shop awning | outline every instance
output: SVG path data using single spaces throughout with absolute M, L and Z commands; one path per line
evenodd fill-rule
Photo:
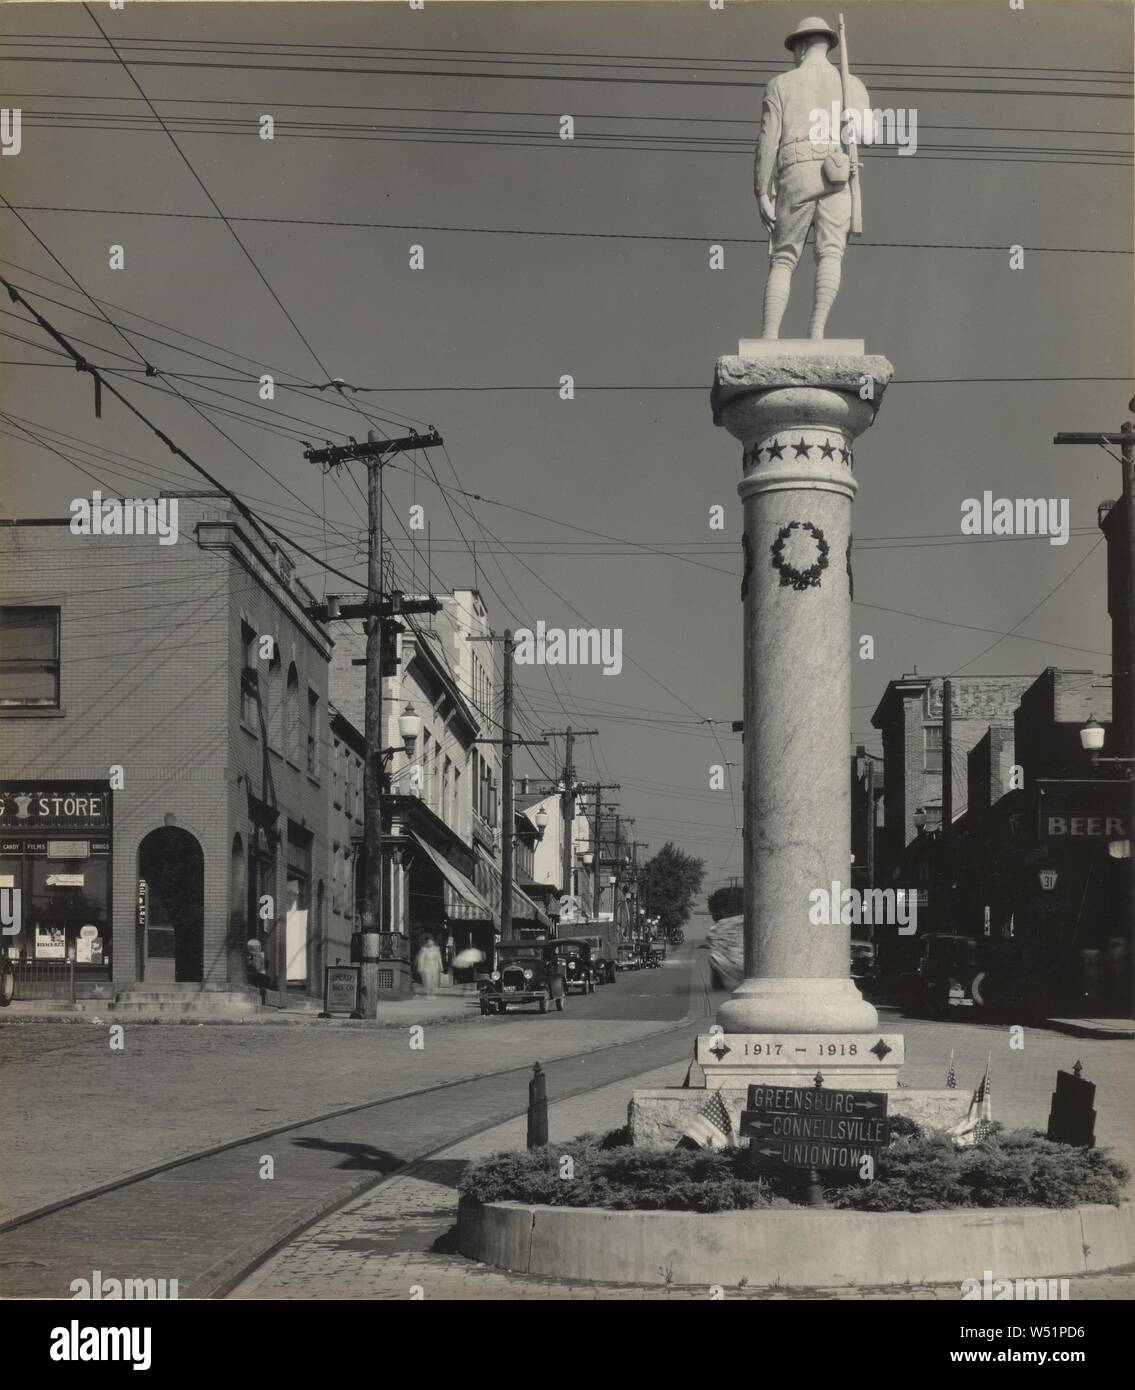
M 500 869 L 480 847 L 476 846 L 479 879 L 484 883 L 495 910 L 495 917 L 499 921 L 502 892 L 502 882 Z M 512 917 L 535 921 L 545 927 L 551 927 L 551 919 L 514 880 L 512 890 Z
M 493 920 L 492 908 L 474 885 L 438 852 L 411 830 L 410 835 L 437 868 L 446 883 L 460 901 L 460 907 L 454 903 L 454 912 L 447 903 L 447 915 L 452 917 L 484 919 Z

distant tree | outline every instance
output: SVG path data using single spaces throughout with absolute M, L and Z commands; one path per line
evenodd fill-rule
M 704 861 L 681 852 L 672 842 L 668 842 L 642 867 L 639 894 L 639 902 L 649 915 L 659 917 L 659 930 L 664 935 L 688 921 L 695 897 L 700 892 L 705 873 Z
M 715 922 L 725 917 L 741 915 L 743 911 L 743 891 L 740 885 L 732 885 L 719 888 L 709 896 L 707 903 L 709 911 Z

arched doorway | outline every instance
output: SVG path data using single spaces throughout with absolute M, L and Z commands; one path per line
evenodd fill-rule
M 192 834 L 178 827 L 162 827 L 151 832 L 141 841 L 138 853 L 139 879 L 145 883 L 147 907 L 143 946 L 143 977 L 148 983 L 199 982 L 203 979 L 204 868 L 202 848 Z

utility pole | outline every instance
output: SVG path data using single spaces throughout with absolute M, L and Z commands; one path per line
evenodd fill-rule
M 619 790 L 619 784 L 588 783 L 577 785 L 576 790 L 581 794 L 593 793 L 596 799 L 594 817 L 595 830 L 592 863 L 592 883 L 593 915 L 597 920 L 601 910 L 602 896 L 601 868 L 602 864 L 602 836 L 601 823 L 604 816 L 601 797 L 603 790 Z
M 575 736 L 585 737 L 598 734 L 599 730 L 575 730 L 569 725 L 565 730 L 542 730 L 542 737 L 547 738 L 561 736 L 565 737 L 565 760 L 561 807 L 563 823 L 561 873 L 563 894 L 571 895 L 573 886 L 572 863 L 572 827 L 574 819 L 575 788 L 574 783 L 575 772 L 572 759 Z
M 501 851 L 501 897 L 500 914 L 502 943 L 514 940 L 512 905 L 513 900 L 515 819 L 513 775 L 513 748 L 517 745 L 546 746 L 546 740 L 515 739 L 513 730 L 514 674 L 514 657 L 515 645 L 512 629 L 506 629 L 501 639 L 492 634 L 482 637 L 469 637 L 471 641 L 503 641 L 502 720 L 502 739 L 477 739 L 476 742 L 488 744 L 499 743 L 502 748 L 502 828 Z
M 631 853 L 631 876 L 632 888 L 631 911 L 631 937 L 636 932 L 639 918 L 639 900 L 640 896 L 638 858 L 637 852 L 639 848 L 649 848 L 648 842 L 631 841 L 630 845 Z
M 1127 765 L 1128 793 L 1126 810 L 1129 884 L 1127 939 L 1129 954 L 1135 943 L 1135 428 L 1126 421 L 1118 432 L 1064 432 L 1054 435 L 1056 445 L 1099 445 L 1121 464 L 1122 492 L 1119 545 L 1121 549 L 1119 592 L 1115 597 L 1126 612 L 1123 627 L 1116 623 L 1113 632 L 1112 724 L 1118 746 L 1115 757 L 1108 760 Z M 1111 540 L 1109 536 L 1109 574 L 1114 573 Z M 1111 451 L 1115 444 L 1121 449 L 1118 456 Z M 1135 412 L 1134 397 L 1128 407 Z
M 386 761 L 397 749 L 383 749 L 382 722 L 382 664 L 385 635 L 395 607 L 400 613 L 437 612 L 441 604 L 433 597 L 427 600 L 387 603 L 383 590 L 383 502 L 382 467 L 392 454 L 441 445 L 443 439 L 432 429 L 425 435 L 412 434 L 398 439 L 381 439 L 372 431 L 365 446 L 354 441 L 350 445 L 306 450 L 303 457 L 310 462 L 331 467 L 356 458 L 365 462 L 368 474 L 368 576 L 366 605 L 326 606 L 324 618 L 364 616 L 367 622 L 364 735 L 366 750 L 364 774 L 364 890 L 360 947 L 362 1017 L 377 1018 L 380 939 L 383 927 L 382 799 Z

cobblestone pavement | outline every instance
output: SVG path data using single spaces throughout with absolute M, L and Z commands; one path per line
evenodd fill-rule
M 394 1175 L 364 1197 L 314 1225 L 263 1265 L 229 1295 L 239 1300 L 407 1300 L 415 1298 L 450 1300 L 703 1300 L 711 1298 L 709 1287 L 608 1284 L 550 1280 L 506 1272 L 465 1259 L 452 1250 L 451 1233 L 457 1217 L 457 1181 L 467 1162 L 495 1151 L 523 1147 L 525 1140 L 524 1122 L 516 1120 L 454 1146 L 404 1174 Z M 554 1138 L 613 1128 L 625 1119 L 626 1103 L 633 1089 L 681 1083 L 681 1069 L 663 1068 L 550 1107 L 550 1130 Z M 961 1288 L 956 1284 L 921 1287 L 726 1289 L 727 1300 L 924 1300 L 961 1301 Z M 1072 1278 L 1069 1290 L 1071 1300 L 1128 1300 L 1135 1298 L 1135 1271 Z

